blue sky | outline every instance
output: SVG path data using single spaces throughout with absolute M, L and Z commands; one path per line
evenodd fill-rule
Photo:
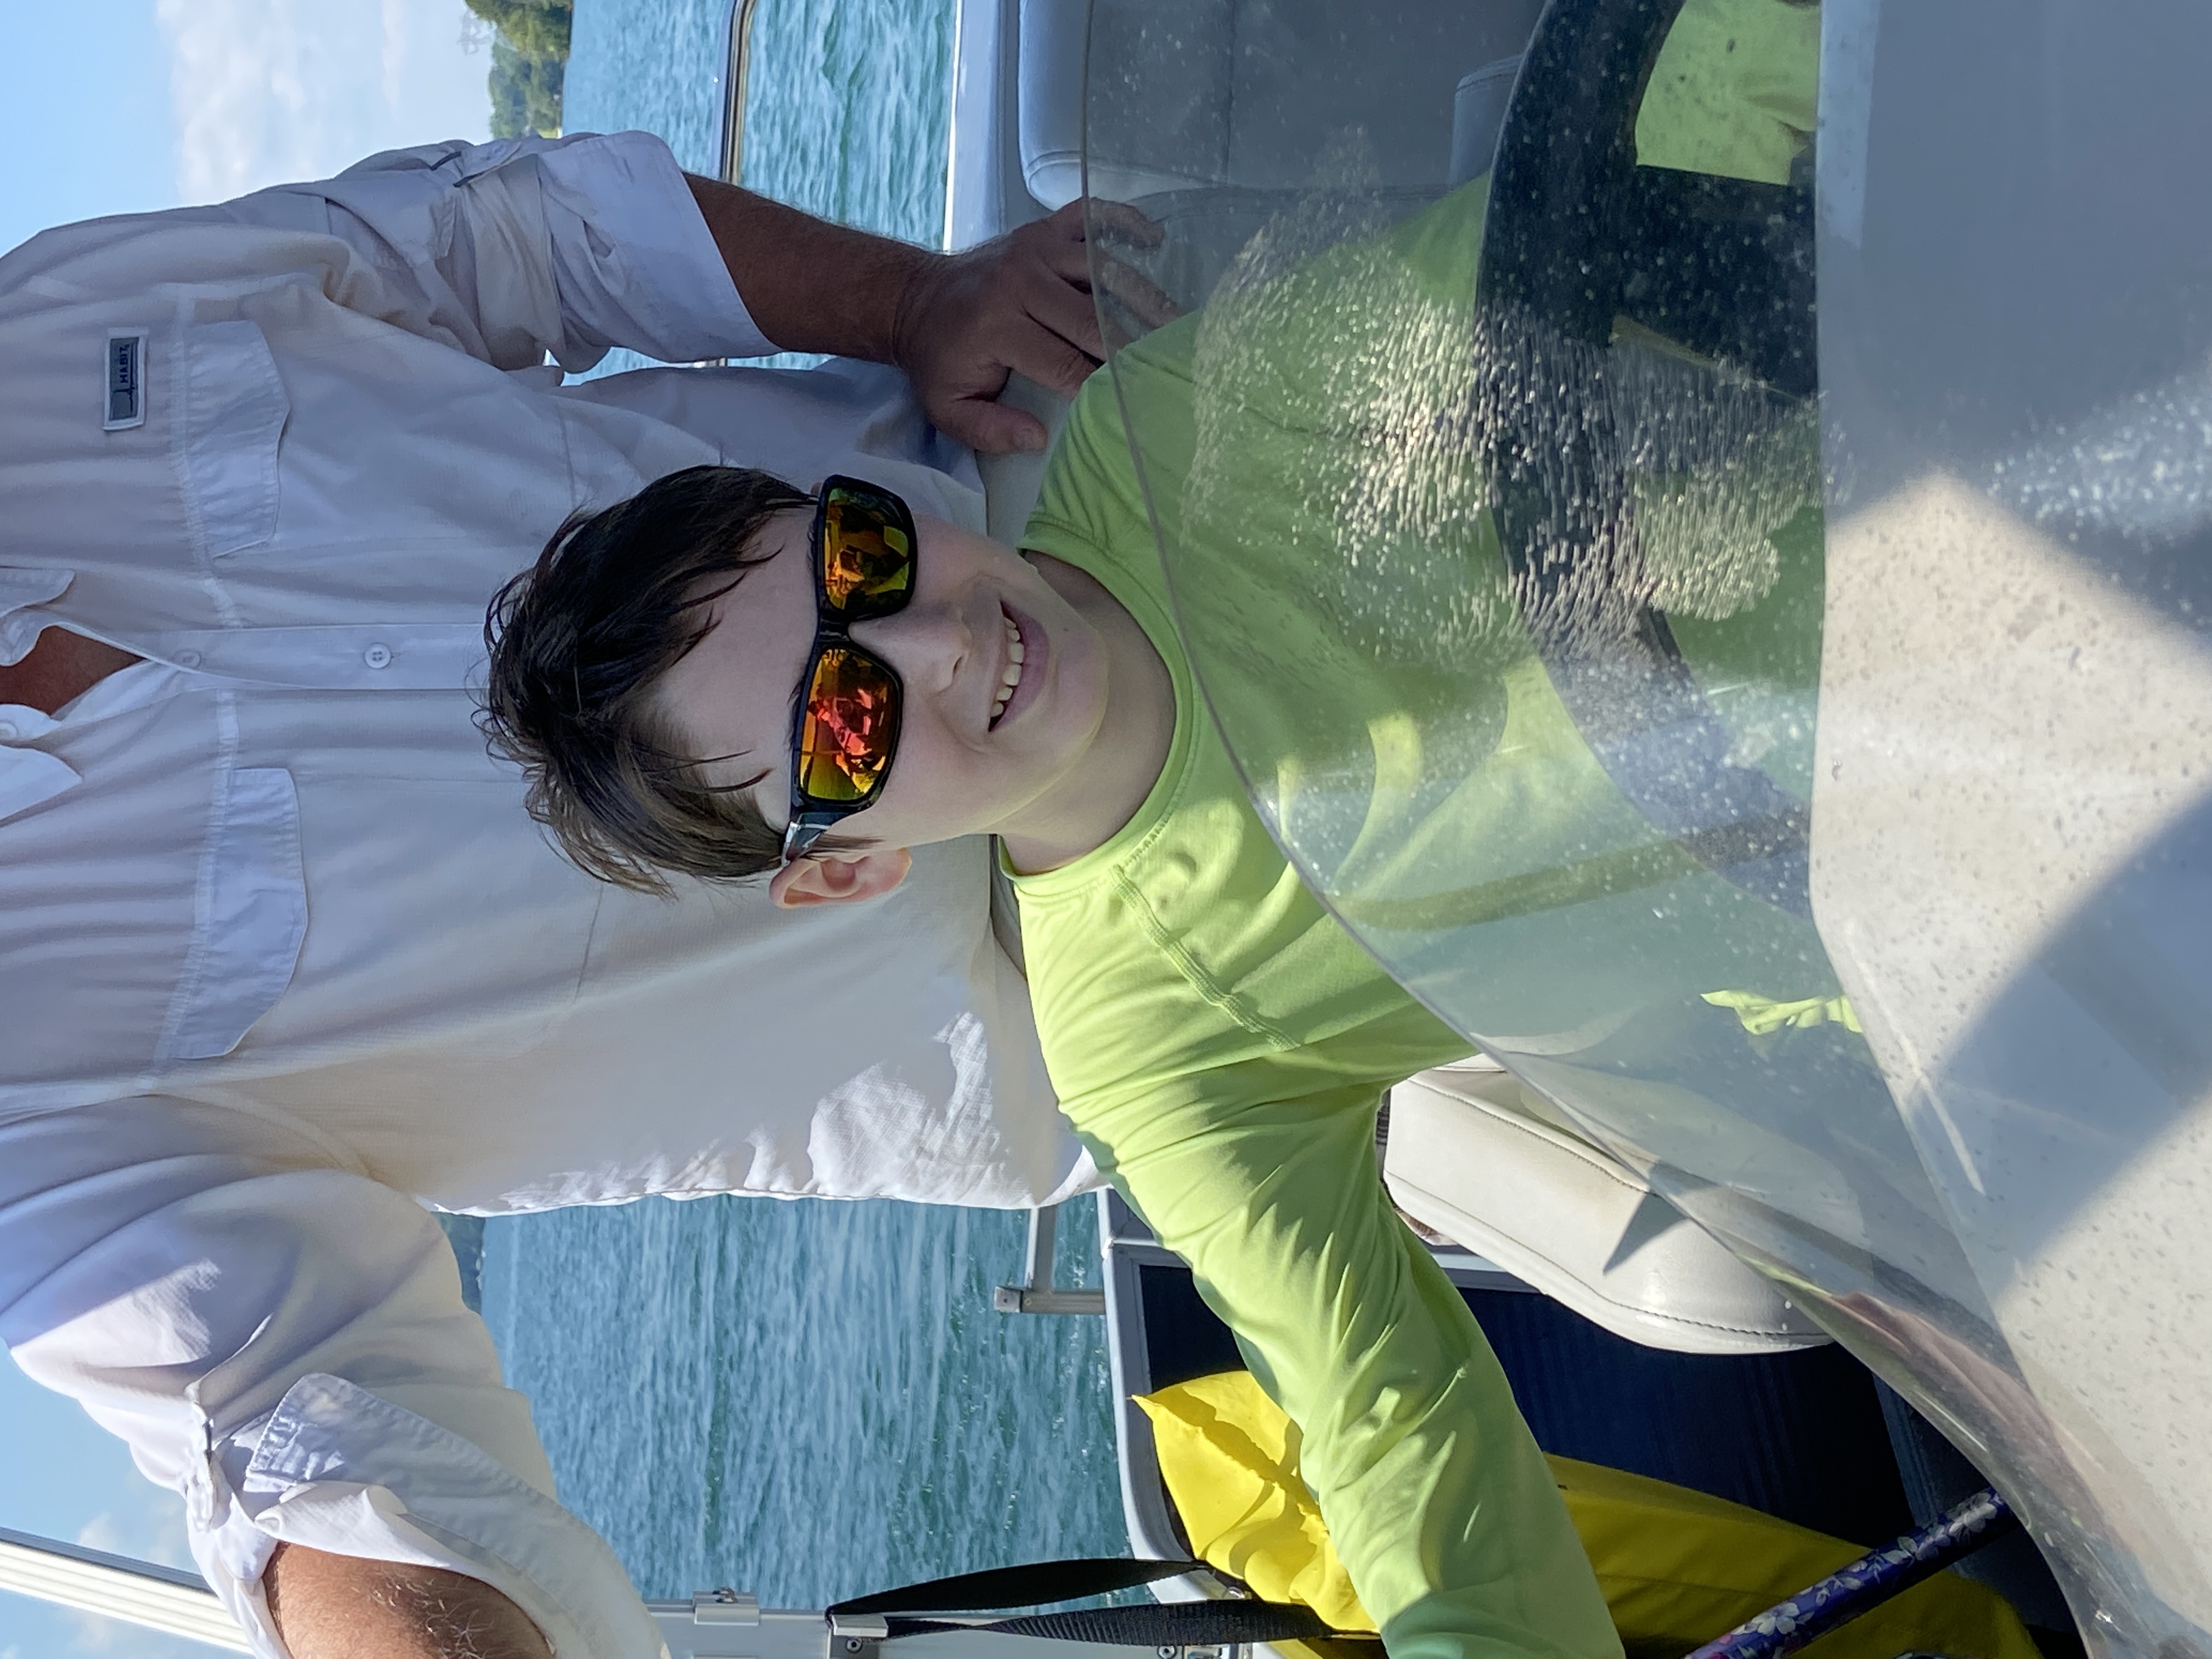
M 0 153 L 11 158 L 0 186 L 0 251 L 56 222 L 227 198 L 287 179 L 324 176 L 380 149 L 445 138 L 486 137 L 488 44 L 458 0 L 0 0 Z M 184 1565 L 179 1503 L 137 1474 L 125 1449 L 70 1402 L 30 1383 L 12 1364 L 0 1360 L 0 1525 Z M 113 1659 L 184 1659 L 216 1651 L 0 1593 L 0 1659 L 53 1659 L 76 1654 Z
M 96 1427 L 75 1403 L 29 1381 L 11 1362 L 0 1361 L 0 1526 L 87 1544 L 117 1553 L 188 1567 L 180 1500 L 138 1475 L 123 1443 Z M 92 1619 L 16 1595 L 0 1593 L 0 1659 L 46 1659 L 63 1655 L 94 1655 L 111 1659 L 192 1659 L 219 1651 L 127 1625 Z
M 0 248 L 11 247 L 43 227 L 78 218 L 222 198 L 287 179 L 325 175 L 377 149 L 454 137 L 486 137 L 489 44 L 459 0 L 0 0 L 7 52 L 0 56 L 0 136 L 12 161 L 0 195 Z

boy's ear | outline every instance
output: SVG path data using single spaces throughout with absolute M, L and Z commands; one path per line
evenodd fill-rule
M 773 902 L 781 908 L 795 908 L 815 905 L 854 902 L 886 895 L 902 884 L 912 866 L 911 855 L 905 848 L 876 848 L 864 851 L 811 853 L 783 867 L 771 880 L 768 889 Z

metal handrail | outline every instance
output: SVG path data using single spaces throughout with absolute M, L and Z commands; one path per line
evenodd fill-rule
M 1004 1313 L 1103 1316 L 1107 1310 L 1104 1290 L 1062 1287 L 1054 1282 L 1054 1262 L 1058 1206 L 1046 1206 L 1030 1210 L 1024 1279 L 1018 1285 L 996 1286 L 994 1292 L 994 1309 Z
M 719 176 L 726 183 L 736 184 L 741 181 L 744 114 L 749 68 L 750 36 L 760 0 L 732 0 L 727 25 L 723 98 L 720 120 L 720 139 Z
M 0 1589 L 234 1651 L 249 1651 L 248 1638 L 203 1579 L 194 1573 L 0 1528 Z

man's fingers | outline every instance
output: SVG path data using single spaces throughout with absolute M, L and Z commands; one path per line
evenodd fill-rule
M 1115 258 L 1100 259 L 1093 273 L 1093 281 L 1149 328 L 1160 327 L 1182 315 L 1182 307 L 1161 288 L 1136 269 Z
M 1060 211 L 1082 210 L 1079 221 L 1090 234 L 1123 239 L 1133 246 L 1147 248 L 1158 246 L 1165 234 L 1161 226 L 1130 205 L 1094 196 L 1072 203 Z
M 1016 347 L 1006 354 L 1009 367 L 1061 396 L 1072 398 L 1097 366 L 1097 360 L 1046 327 L 1032 322 L 1024 331 Z
M 1102 361 L 1105 354 L 1095 304 L 1090 294 L 1062 280 L 1048 277 L 1028 295 L 1026 310 L 1035 322 L 1089 356 L 1092 363 Z
M 978 453 L 998 453 L 1043 449 L 1048 441 L 1048 431 L 1037 419 L 1009 405 L 970 398 L 957 399 L 932 416 L 939 430 Z
M 1101 287 L 1147 329 L 1161 326 L 1182 315 L 1182 307 L 1159 286 L 1131 264 L 1107 252 L 1104 246 L 1081 241 L 1058 241 L 1041 250 L 1048 266 L 1068 283 Z M 1160 227 L 1121 204 L 1094 202 L 1096 207 L 1121 210 L 1133 223 L 1148 232 L 1147 245 L 1156 245 L 1161 237 Z
M 1090 290 L 1095 280 L 1117 307 L 1147 329 L 1173 319 L 1179 310 L 1160 288 L 1090 240 L 1146 247 L 1158 245 L 1164 233 L 1151 219 L 1125 204 L 1091 199 L 1071 203 L 1044 220 L 1021 227 L 1004 240 L 945 264 L 907 317 L 896 359 L 914 380 L 938 428 L 980 452 L 996 453 L 1043 447 L 1046 431 L 1031 416 L 991 403 L 982 388 L 1012 368 L 1061 397 L 1073 398 L 1107 353 L 1100 316 Z

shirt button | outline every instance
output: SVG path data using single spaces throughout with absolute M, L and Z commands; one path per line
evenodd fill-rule
M 388 647 L 381 643 L 370 645 L 363 653 L 363 661 L 372 670 L 380 670 L 388 666 L 392 660 L 392 653 Z
M 178 653 L 176 660 L 179 666 L 187 670 L 198 669 L 203 659 L 202 654 L 196 650 L 185 649 Z
M 14 722 L 0 720 L 0 741 L 13 741 L 20 736 L 19 729 Z

